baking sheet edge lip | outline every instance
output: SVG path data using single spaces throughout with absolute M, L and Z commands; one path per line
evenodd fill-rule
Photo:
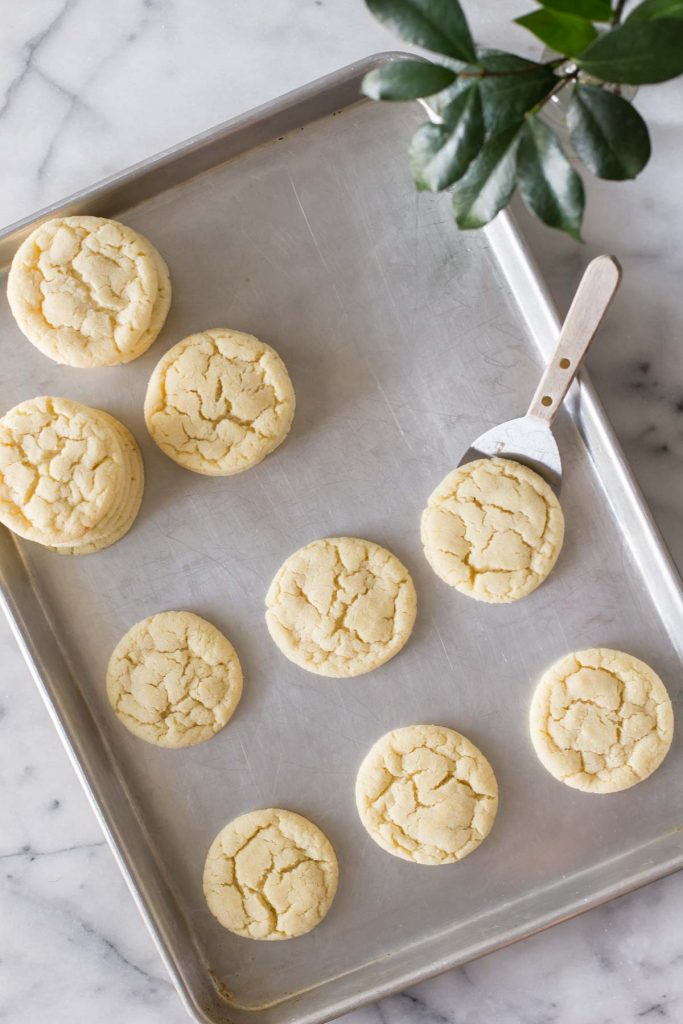
M 64 209 L 106 193 L 111 189 L 133 181 L 143 173 L 160 168 L 178 158 L 232 134 L 239 130 L 315 97 L 325 90 L 330 90 L 352 81 L 384 63 L 408 59 L 416 59 L 417 55 L 398 51 L 381 51 L 360 59 L 286 92 L 178 142 L 66 196 L 5 226 L 0 229 L 0 243 L 14 235 L 33 227 Z M 359 93 L 357 102 L 371 102 Z M 0 269 L 0 274 L 8 268 L 4 264 Z
M 672 609 L 666 620 L 672 646 L 683 656 L 682 642 L 671 625 L 683 620 L 683 579 L 615 432 L 610 419 L 586 369 L 582 368 L 579 372 L 569 394 L 570 413 L 592 458 L 596 456 L 583 428 L 582 419 L 590 420 L 592 425 L 601 435 L 601 440 L 618 471 L 622 488 L 632 508 L 636 513 L 650 549 L 656 556 Z M 505 245 L 514 247 L 523 261 L 524 274 L 534 282 L 532 301 L 537 303 L 554 337 L 559 334 L 561 319 L 543 277 L 514 216 L 507 211 L 502 211 L 484 230 L 491 244 L 491 249 L 504 275 L 508 279 L 505 267 L 501 260 L 500 251 Z M 515 295 L 515 299 L 525 316 L 524 304 Z M 571 397 L 578 397 L 578 402 L 572 402 Z
M 154 920 L 143 892 L 136 880 L 126 855 L 116 839 L 91 786 L 89 777 L 74 748 L 71 737 L 71 726 L 61 715 L 50 694 L 42 674 L 32 654 L 22 626 L 13 612 L 4 587 L 0 582 L 0 607 L 38 690 L 99 827 L 129 890 L 136 906 L 152 938 L 162 961 L 186 1009 L 198 1024 L 216 1024 L 213 1018 L 206 1016 L 196 1003 L 194 997 L 162 936 L 160 928 Z

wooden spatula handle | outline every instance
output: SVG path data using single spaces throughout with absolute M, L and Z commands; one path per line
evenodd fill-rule
M 579 368 L 586 351 L 602 320 L 618 287 L 621 276 L 621 268 L 614 256 L 602 255 L 593 259 L 588 265 L 580 282 L 561 330 L 557 347 L 547 366 L 529 407 L 528 414 L 552 423 Z

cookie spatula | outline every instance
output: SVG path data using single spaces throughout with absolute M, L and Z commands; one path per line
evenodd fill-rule
M 541 475 L 555 490 L 559 490 L 562 476 L 561 456 L 551 428 L 556 415 L 618 287 L 622 269 L 614 256 L 602 255 L 593 259 L 584 272 L 561 330 L 557 346 L 545 369 L 525 416 L 507 421 L 489 430 L 476 439 L 460 460 L 460 465 L 482 458 L 500 457 L 509 458 L 527 465 Z

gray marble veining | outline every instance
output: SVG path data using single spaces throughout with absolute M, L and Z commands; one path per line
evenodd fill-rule
M 361 0 L 270 0 L 266 6 L 247 0 L 117 0 L 34 0 L 29 4 L 5 4 L 0 69 L 0 149 L 3 159 L 0 223 L 8 223 L 76 189 L 288 89 L 374 51 L 400 46 L 368 16 Z M 132 1024 L 182 1024 L 186 1017 L 107 848 L 6 626 L 0 624 L 0 1018 L 15 1024 L 122 1019 Z M 638 181 L 621 185 L 590 181 L 584 248 L 523 218 L 531 246 L 561 310 L 565 310 L 583 264 L 598 251 L 615 252 L 624 266 L 625 283 L 589 360 L 595 382 L 647 498 L 679 564 L 683 566 L 683 304 L 679 296 L 683 271 L 683 81 L 640 91 L 636 101 L 653 134 L 653 160 Z M 683 879 L 679 874 L 550 931 L 351 1015 L 348 1024 L 602 1024 L 683 1019 L 683 932 L 680 927 Z M 508 21 L 529 6 L 516 0 L 479 4 L 465 1 L 479 39 L 534 54 L 533 38 Z

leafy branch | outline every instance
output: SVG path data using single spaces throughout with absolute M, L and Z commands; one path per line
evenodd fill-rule
M 394 101 L 425 100 L 434 119 L 417 129 L 409 148 L 410 165 L 417 187 L 436 192 L 451 188 L 455 219 L 460 228 L 478 228 L 492 220 L 518 189 L 528 207 L 543 222 L 580 240 L 585 198 L 582 180 L 571 164 L 555 132 L 541 116 L 546 105 L 564 89 L 572 89 L 566 117 L 572 151 L 593 174 L 604 179 L 623 180 L 636 177 L 649 160 L 651 149 L 647 126 L 632 104 L 620 94 L 620 86 L 658 83 L 683 74 L 683 0 L 643 0 L 623 19 L 627 0 L 541 0 L 538 9 L 515 20 L 560 55 L 541 64 L 510 53 L 477 48 L 459 0 L 366 0 L 369 11 L 406 41 L 437 54 L 436 60 L 404 59 L 390 62 L 366 75 L 362 91 L 372 99 Z

